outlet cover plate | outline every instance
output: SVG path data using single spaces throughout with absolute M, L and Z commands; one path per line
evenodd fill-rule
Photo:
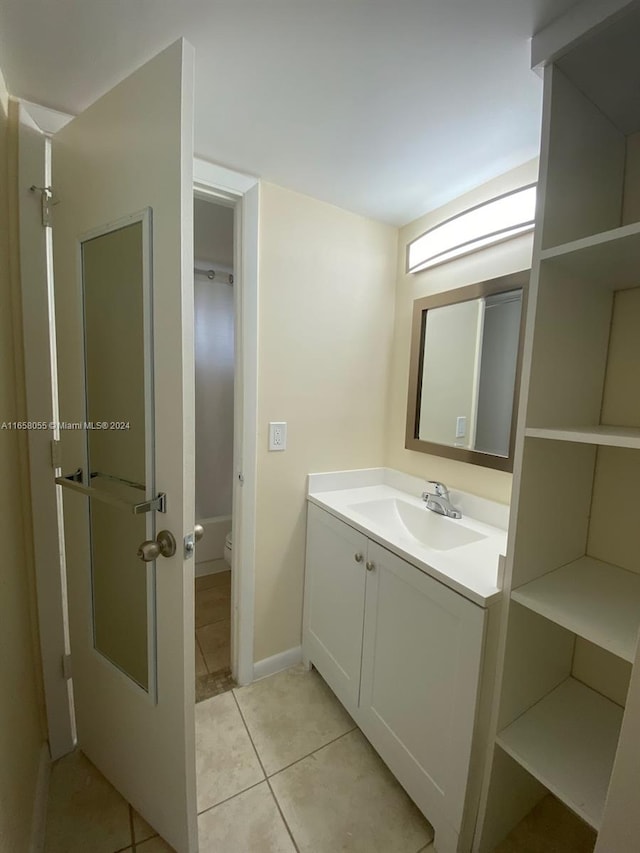
M 286 449 L 287 435 L 287 422 L 269 422 L 269 451 L 283 451 Z

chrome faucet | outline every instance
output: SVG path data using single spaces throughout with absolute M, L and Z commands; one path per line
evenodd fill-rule
M 451 504 L 449 491 L 445 485 L 438 481 L 427 481 L 428 485 L 434 486 L 434 492 L 423 491 L 422 498 L 426 504 L 426 508 L 432 511 L 447 517 L 457 519 L 462 518 L 462 512 Z

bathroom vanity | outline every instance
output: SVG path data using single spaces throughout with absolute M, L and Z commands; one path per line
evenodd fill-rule
M 452 493 L 452 502 L 462 510 L 462 519 L 447 518 L 427 510 L 420 496 L 425 484 L 420 480 L 385 468 L 309 476 L 303 647 L 304 662 L 315 666 L 419 808 L 434 827 L 437 853 L 453 853 L 470 847 L 462 836 L 465 825 L 475 819 L 478 791 L 471 772 L 475 749 L 481 752 L 482 736 L 474 740 L 481 701 L 480 688 L 487 634 L 500 598 L 499 558 L 506 548 L 507 507 L 463 493 Z

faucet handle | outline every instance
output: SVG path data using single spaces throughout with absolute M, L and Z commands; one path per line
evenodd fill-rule
M 449 492 L 446 486 L 442 482 L 433 480 L 428 480 L 426 484 L 434 486 L 436 496 L 446 498 L 448 501 L 449 497 Z

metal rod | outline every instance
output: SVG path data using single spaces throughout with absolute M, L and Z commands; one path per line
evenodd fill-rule
M 217 270 L 194 267 L 194 274 L 205 275 L 210 280 L 214 280 L 219 275 L 223 276 L 220 280 L 230 285 L 234 285 L 234 278 L 233 273 L 225 271 L 221 273 L 215 272 Z
M 138 503 L 132 503 L 100 489 L 84 485 L 77 480 L 78 472 L 74 474 L 55 478 L 55 482 L 61 486 L 89 497 L 131 512 L 136 515 L 153 511 L 166 512 L 166 493 L 159 493 L 157 497 L 150 500 Z M 109 477 L 111 479 L 122 482 L 119 478 Z
M 206 275 L 208 279 L 212 280 L 215 278 L 216 274 L 215 270 L 211 269 L 205 269 L 194 267 L 194 273 L 204 275 Z
M 142 484 L 116 476 L 97 471 L 90 473 L 90 478 L 102 478 L 125 485 L 129 487 L 141 490 L 146 492 L 146 486 Z

